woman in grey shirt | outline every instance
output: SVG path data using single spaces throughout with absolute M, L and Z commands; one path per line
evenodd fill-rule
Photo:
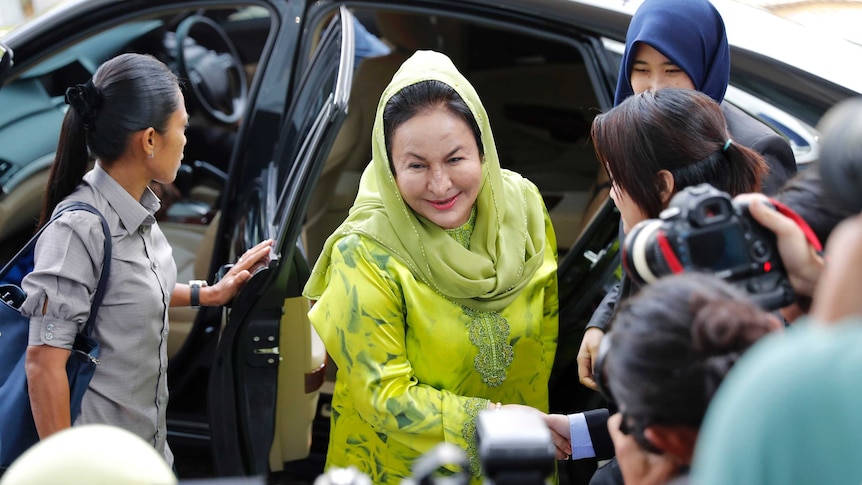
M 225 277 L 212 286 L 177 284 L 172 251 L 154 216 L 161 203 L 147 185 L 153 180 L 169 184 L 175 179 L 183 154 L 188 116 L 176 76 L 160 61 L 148 55 L 124 54 L 104 62 L 89 82 L 67 89 L 66 100 L 71 106 L 64 117 L 57 153 L 46 191 L 40 226 L 48 220 L 57 207 L 71 201 L 87 202 L 104 214 L 110 228 L 113 249 L 107 288 L 94 325 L 93 336 L 101 345 L 100 364 L 86 392 L 75 424 L 100 423 L 115 425 L 130 430 L 152 444 L 172 466 L 174 460 L 166 441 L 168 306 L 224 305 L 250 277 L 250 270 L 267 259 L 272 241 L 264 241 L 245 253 Z M 45 229 L 35 248 L 35 269 L 23 279 L 23 287 L 28 296 L 21 311 L 31 319 L 26 365 L 31 405 L 40 439 L 71 426 L 68 384 L 65 367 L 77 332 L 86 323 L 102 266 L 104 236 L 98 216 L 85 211 L 68 211 Z M 94 168 L 85 174 L 91 153 L 97 158 Z

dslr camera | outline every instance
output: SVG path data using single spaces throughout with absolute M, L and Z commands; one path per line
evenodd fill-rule
M 746 204 L 735 203 L 728 194 L 705 183 L 682 190 L 676 194 L 658 219 L 649 219 L 634 226 L 623 242 L 622 257 L 624 269 L 633 280 L 643 284 L 652 282 L 664 275 L 689 271 L 698 271 L 711 273 L 741 288 L 749 294 L 756 304 L 767 310 L 775 310 L 794 302 L 794 295 L 777 250 L 775 234 L 752 219 Z

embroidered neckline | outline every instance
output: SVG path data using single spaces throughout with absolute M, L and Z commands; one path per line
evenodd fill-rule
M 476 213 L 476 207 L 474 203 L 470 216 L 465 224 L 453 229 L 445 229 L 445 232 L 448 234 L 466 249 L 470 249 L 470 242 L 475 225 Z
M 485 384 L 491 387 L 496 387 L 505 382 L 507 375 L 507 369 L 514 357 L 513 347 L 508 343 L 510 332 L 510 327 L 507 320 L 496 311 L 482 311 L 463 306 L 463 310 L 470 320 L 468 330 L 471 342 L 478 348 L 478 354 L 474 360 L 474 366 Z

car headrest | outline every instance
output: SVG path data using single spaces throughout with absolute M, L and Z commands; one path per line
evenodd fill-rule
M 377 27 L 384 38 L 390 42 L 396 47 L 404 50 L 411 51 L 426 49 L 440 50 L 440 40 L 431 16 L 404 13 L 400 12 L 376 12 L 375 17 Z

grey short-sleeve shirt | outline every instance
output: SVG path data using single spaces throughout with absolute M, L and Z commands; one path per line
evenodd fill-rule
M 98 311 L 93 336 L 101 345 L 100 363 L 82 403 L 82 410 L 74 424 L 101 423 L 119 426 L 133 432 L 152 444 L 172 465 L 173 457 L 166 441 L 168 307 L 176 281 L 176 269 L 170 245 L 153 217 L 159 206 L 159 200 L 148 188 L 138 202 L 98 165 L 86 174 L 81 185 L 63 203 L 74 200 L 91 204 L 105 216 L 111 232 L 112 246 L 111 270 L 103 301 Z M 29 345 L 45 345 L 71 349 L 76 332 L 86 323 L 102 266 L 104 236 L 98 216 L 82 211 L 68 211 L 46 229 L 36 244 L 34 270 L 23 279 L 22 286 L 28 296 L 22 307 L 22 314 L 30 317 Z

